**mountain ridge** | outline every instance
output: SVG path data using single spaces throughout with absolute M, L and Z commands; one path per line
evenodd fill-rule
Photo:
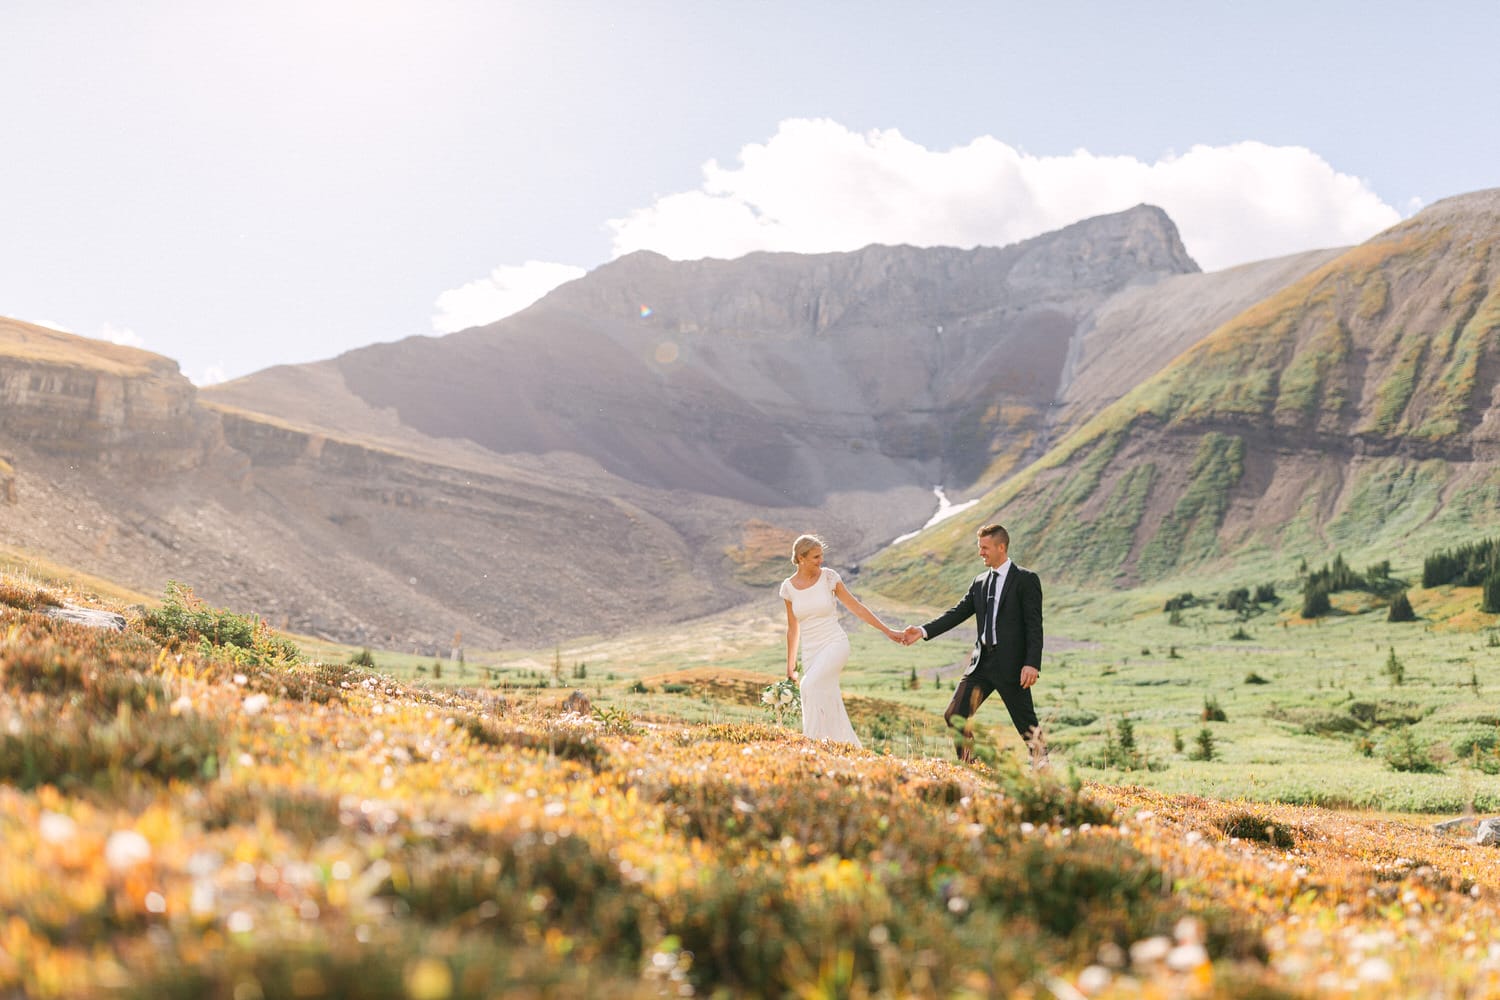
M 151 591 L 177 573 L 209 600 L 257 610 L 277 624 L 328 637 L 447 653 L 457 631 L 478 645 L 536 644 L 647 623 L 665 625 L 763 599 L 786 569 L 785 545 L 800 531 L 820 530 L 841 567 L 872 569 L 865 586 L 883 583 L 873 555 L 929 518 L 934 483 L 956 500 L 1003 497 L 1018 472 L 1085 425 L 1212 332 L 1347 252 L 1316 251 L 1211 274 L 1198 273 L 1165 213 L 1144 206 L 1006 248 L 874 248 L 833 255 L 760 254 L 734 261 L 675 262 L 641 253 L 608 264 L 509 319 L 442 338 L 415 337 L 304 366 L 282 366 L 199 392 L 174 373 L 188 406 L 192 461 L 153 481 L 116 456 L 75 455 L 64 441 L 0 441 L 10 468 L 3 543 L 55 554 Z M 1200 436 L 1164 451 L 1160 482 L 1190 480 Z M 1118 485 L 1101 450 L 1098 473 L 1064 469 L 1077 491 L 1104 476 L 1098 507 Z M 28 362 L 0 353 L 0 368 L 24 373 Z M 1115 550 L 1106 547 L 1077 562 L 1085 569 Z M 1222 447 L 1204 461 L 1234 465 Z
M 1500 521 L 1500 305 L 1500 272 L 1491 263 L 1500 240 L 1500 190 L 1448 201 L 1338 255 L 1223 324 L 1150 378 L 1062 438 L 1052 450 L 979 502 L 978 509 L 1014 522 L 1037 564 L 1086 580 L 1131 584 L 1258 548 L 1271 554 L 1283 573 L 1299 558 L 1329 558 L 1336 543 L 1397 549 Z M 941 553 L 964 528 L 954 525 L 912 545 L 935 565 L 907 566 L 901 555 L 875 559 L 876 581 L 884 579 L 899 596 L 958 569 L 956 560 Z

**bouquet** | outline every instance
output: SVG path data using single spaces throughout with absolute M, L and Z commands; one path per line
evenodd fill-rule
M 785 678 L 767 686 L 762 693 L 761 702 L 773 716 L 777 724 L 785 724 L 789 717 L 796 718 L 800 713 L 800 693 L 796 678 Z

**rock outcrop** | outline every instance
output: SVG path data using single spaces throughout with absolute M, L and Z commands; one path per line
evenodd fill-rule
M 196 406 L 196 390 L 170 359 L 132 348 L 93 341 L 12 320 L 0 319 L 0 352 L 7 361 L 0 369 L 0 439 L 22 443 L 40 452 L 151 473 L 186 469 L 201 464 L 222 442 L 217 433 L 217 421 Z

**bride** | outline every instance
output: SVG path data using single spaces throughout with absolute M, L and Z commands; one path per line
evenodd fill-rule
M 781 583 L 779 592 L 785 603 L 787 619 L 787 678 L 794 679 L 799 640 L 804 671 L 801 683 L 803 734 L 813 739 L 828 739 L 862 746 L 844 708 L 838 678 L 850 655 L 850 642 L 838 621 L 835 597 L 856 616 L 899 643 L 903 633 L 887 626 L 846 588 L 837 572 L 823 566 L 824 544 L 818 536 L 804 533 L 793 544 L 793 559 L 797 571 Z

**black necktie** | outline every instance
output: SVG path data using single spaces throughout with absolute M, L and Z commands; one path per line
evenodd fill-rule
M 995 628 L 998 575 L 995 571 L 991 569 L 986 589 L 984 637 L 983 644 L 992 646 L 996 644 Z

